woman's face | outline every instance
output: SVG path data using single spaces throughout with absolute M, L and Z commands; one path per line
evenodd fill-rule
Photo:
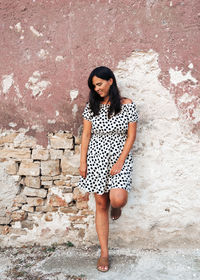
M 94 76 L 92 79 L 92 82 L 94 86 L 94 90 L 103 98 L 108 97 L 109 95 L 109 91 L 111 84 L 112 86 L 113 80 L 112 78 L 108 80 L 109 81 L 96 77 L 98 76 Z

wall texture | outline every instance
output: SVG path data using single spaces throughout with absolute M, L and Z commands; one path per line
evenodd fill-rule
M 188 1 L 158 1 L 154 0 L 138 1 L 87 1 L 9 1 L 0 1 L 0 46 L 1 50 L 0 67 L 0 172 L 1 242 L 2 246 L 37 243 L 46 244 L 70 240 L 78 244 L 84 241 L 88 244 L 97 242 L 94 224 L 94 203 L 93 196 L 85 195 L 77 189 L 81 126 L 82 121 L 81 114 L 88 96 L 87 77 L 93 68 L 100 65 L 106 65 L 114 70 L 122 95 L 129 97 L 136 102 L 140 116 L 137 138 L 134 149 L 135 158 L 133 180 L 133 189 L 130 195 L 128 205 L 124 209 L 122 219 L 111 224 L 111 244 L 136 247 L 195 246 L 200 244 L 199 234 L 200 164 L 199 136 L 200 132 L 200 86 L 199 82 L 200 62 L 200 2 L 196 0 Z

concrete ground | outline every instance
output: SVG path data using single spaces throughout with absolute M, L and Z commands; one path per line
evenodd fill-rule
M 0 280 L 14 280 L 18 279 L 37 280 L 86 280 L 130 280 L 183 280 L 200 279 L 200 249 L 177 250 L 173 249 L 167 250 L 146 250 L 110 249 L 110 270 L 106 273 L 102 273 L 96 270 L 96 261 L 100 252 L 97 247 L 79 249 L 74 247 L 69 241 L 67 244 L 61 246 L 53 245 L 50 247 L 39 247 L 9 248 L 0 250 Z

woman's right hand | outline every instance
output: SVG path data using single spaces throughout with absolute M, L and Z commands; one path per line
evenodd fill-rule
M 85 161 L 84 163 L 80 163 L 80 166 L 79 171 L 80 175 L 84 178 L 86 178 L 87 174 L 87 164 Z

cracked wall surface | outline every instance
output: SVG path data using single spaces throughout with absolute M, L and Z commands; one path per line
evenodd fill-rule
M 82 242 L 93 244 L 97 242 L 94 224 L 94 198 L 77 190 L 78 173 L 82 119 L 81 114 L 88 97 L 87 78 L 93 68 L 100 65 L 105 65 L 113 69 L 116 75 L 121 94 L 130 98 L 136 103 L 140 117 L 136 142 L 134 146 L 134 156 L 133 188 L 130 194 L 128 204 L 123 212 L 123 218 L 115 223 L 111 223 L 111 244 L 116 245 L 141 247 L 194 246 L 199 243 L 199 189 L 200 185 L 199 164 L 200 91 L 199 80 L 200 65 L 199 61 L 200 43 L 199 29 L 200 19 L 200 2 L 196 0 L 190 1 L 104 1 L 14 1 L 0 2 L 1 66 L 0 75 L 0 206 L 2 210 L 0 218 L 1 245 L 44 244 L 64 242 L 70 239 L 78 244 Z

